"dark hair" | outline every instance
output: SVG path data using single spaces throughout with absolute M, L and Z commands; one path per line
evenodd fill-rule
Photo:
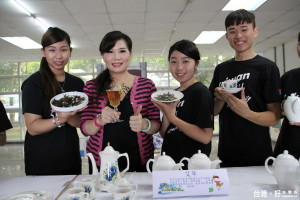
M 102 56 L 104 53 L 108 53 L 115 45 L 117 41 L 121 40 L 125 41 L 127 47 L 130 53 L 132 50 L 132 41 L 129 36 L 119 31 L 111 31 L 104 36 L 100 44 L 99 49 L 99 50 Z M 110 75 L 109 71 L 107 68 L 99 74 L 95 79 L 95 85 L 97 93 L 97 95 L 104 95 L 106 90 L 107 89 L 108 89 L 112 81 Z
M 45 98 L 44 100 L 44 104 L 45 106 L 49 106 L 50 104 L 49 103 L 52 97 L 56 95 L 60 92 L 60 88 L 57 81 L 56 82 L 55 76 L 51 70 L 45 57 L 44 56 L 41 60 L 40 65 L 40 71 L 42 78 L 42 85 Z M 69 44 L 69 48 L 71 44 L 70 36 L 64 31 L 56 27 L 49 27 L 42 37 L 41 42 L 44 51 L 47 46 L 48 46 L 58 42 L 65 41 Z
M 170 47 L 168 57 L 168 61 L 170 61 L 170 57 L 173 52 L 174 51 L 176 50 L 189 57 L 193 59 L 197 62 L 199 62 L 200 58 L 200 54 L 198 49 L 195 43 L 192 42 L 188 40 L 181 40 L 175 43 Z
M 244 22 L 251 23 L 253 24 L 253 28 L 257 27 L 256 26 L 255 19 L 255 15 L 251 12 L 248 11 L 244 9 L 240 9 L 232 12 L 226 17 L 225 22 L 225 29 L 227 30 L 228 27 L 235 24 L 236 25 L 243 24 Z
M 298 38 L 298 42 L 300 42 L 300 33 L 299 31 Z

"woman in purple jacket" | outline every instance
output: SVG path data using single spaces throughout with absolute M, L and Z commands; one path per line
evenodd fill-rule
M 81 113 L 81 131 L 86 136 L 90 136 L 87 146 L 87 152 L 92 153 L 96 161 L 98 168 L 100 167 L 100 161 L 99 152 L 106 147 L 108 142 L 117 151 L 121 153 L 128 152 L 130 163 L 129 171 L 146 171 L 146 162 L 153 157 L 154 150 L 152 134 L 156 133 L 160 128 L 160 115 L 159 110 L 155 107 L 151 101 L 151 94 L 155 92 L 156 88 L 154 84 L 150 79 L 144 78 L 130 74 L 127 70 L 132 56 L 132 41 L 128 36 L 119 31 L 113 31 L 106 34 L 102 40 L 99 49 L 102 57 L 106 65 L 106 69 L 94 79 L 87 82 L 83 90 L 89 97 L 88 107 Z M 115 111 L 109 102 L 106 94 L 106 90 L 115 87 L 122 88 L 121 101 L 118 107 L 118 111 Z M 124 170 L 127 164 L 125 158 L 121 157 L 118 161 L 120 170 Z M 115 119 L 119 119 L 123 122 L 112 123 Z

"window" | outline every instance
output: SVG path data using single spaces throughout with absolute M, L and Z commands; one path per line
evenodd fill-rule
M 7 136 L 8 142 L 19 142 L 24 140 L 26 131 L 26 126 L 22 112 L 21 99 L 21 86 L 24 80 L 26 80 L 30 75 L 39 70 L 40 61 L 34 61 L 32 62 L 4 62 L 0 63 L 0 99 L 3 103 L 6 109 L 9 118 L 13 126 L 13 128 L 7 131 Z M 155 57 L 151 58 L 144 58 L 143 62 L 147 62 L 147 77 L 153 80 L 158 89 L 169 89 L 178 87 L 179 83 L 174 79 L 169 71 L 167 58 L 163 57 Z M 97 64 L 101 63 L 101 59 L 90 59 L 88 60 L 70 60 L 69 64 L 66 66 L 65 70 L 70 73 L 81 78 L 85 82 L 94 78 L 97 76 Z M 233 57 L 231 56 L 202 56 L 196 75 L 195 74 L 196 79 L 202 82 L 208 87 L 213 76 L 214 69 L 217 64 Z M 138 62 L 139 58 L 133 58 L 131 62 Z

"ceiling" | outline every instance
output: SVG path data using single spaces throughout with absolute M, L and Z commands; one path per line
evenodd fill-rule
M 114 30 L 119 30 L 129 35 L 133 41 L 133 49 L 134 57 L 140 57 L 167 56 L 169 47 L 175 42 L 182 39 L 195 40 L 201 31 L 208 30 L 215 31 L 224 30 L 224 21 L 229 12 L 220 11 L 230 0 L 108 0 L 22 0 L 31 8 L 30 12 L 41 18 L 50 26 L 56 26 L 64 30 L 70 34 L 74 49 L 72 55 L 72 59 L 79 59 L 100 58 L 98 48 L 102 37 L 108 32 Z M 256 16 L 256 22 L 259 29 L 259 34 L 255 41 L 254 49 L 258 52 L 261 53 L 281 44 L 296 39 L 300 29 L 300 0 L 268 0 L 254 12 Z M 10 0 L 0 0 L 0 37 L 15 36 L 26 36 L 39 43 L 44 32 L 44 30 L 36 24 L 32 18 L 14 6 Z M 40 50 L 25 50 L 10 44 L 5 41 L 0 39 L 0 62 L 7 61 L 39 61 L 41 57 Z M 229 55 L 234 53 L 230 47 L 224 35 L 219 41 L 211 45 L 198 45 L 201 55 Z

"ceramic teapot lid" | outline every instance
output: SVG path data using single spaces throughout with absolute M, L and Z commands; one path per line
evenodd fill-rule
M 276 159 L 289 159 L 296 160 L 294 156 L 290 155 L 288 152 L 288 150 L 284 150 L 284 152 L 283 153 L 278 155 Z
M 126 179 L 125 175 L 121 174 L 121 176 L 116 183 L 116 186 L 118 186 L 122 187 L 131 185 L 131 183 Z
M 118 153 L 118 152 L 114 150 L 112 146 L 111 147 L 109 142 L 108 141 L 107 145 L 104 150 L 99 153 L 104 154 L 114 154 Z
M 206 156 L 208 155 L 201 153 L 201 150 L 198 150 L 198 153 L 194 154 L 191 158 L 192 159 L 203 160 L 201 161 L 208 162 L 209 161 L 210 163 L 210 159 Z
M 287 97 L 298 98 L 299 98 L 296 93 L 291 93 L 290 96 Z
M 175 164 L 175 161 L 169 156 L 164 153 L 166 152 L 163 152 L 163 154 L 157 158 L 157 162 L 170 162 Z

